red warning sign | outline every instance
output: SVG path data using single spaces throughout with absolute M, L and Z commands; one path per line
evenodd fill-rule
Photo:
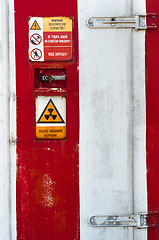
M 72 58 L 72 19 L 70 18 L 58 17 L 55 17 L 51 18 L 43 18 L 43 35 L 44 53 L 44 57 L 45 61 L 53 61 L 51 60 L 62 61 L 71 60 Z
M 42 38 L 39 34 L 35 33 L 36 34 L 33 34 L 30 38 L 31 43 L 35 45 L 39 45 L 41 43 L 42 39 Z
M 72 57 L 72 32 L 45 32 L 43 33 L 44 41 L 44 52 L 45 60 L 53 60 L 51 59 L 58 60 L 70 60 Z
M 42 51 L 40 49 L 36 48 L 32 50 L 30 54 L 31 58 L 34 60 L 39 60 L 42 56 Z

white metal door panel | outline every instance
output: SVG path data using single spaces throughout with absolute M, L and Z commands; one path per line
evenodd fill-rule
M 145 45 L 145 33 L 129 29 L 121 29 L 117 30 L 107 29 L 91 29 L 86 26 L 86 20 L 90 17 L 129 16 L 133 16 L 134 14 L 145 13 L 145 4 L 143 0 L 138 4 L 136 0 L 134 2 L 121 0 L 115 0 L 111 1 L 105 0 L 101 1 L 93 0 L 79 0 L 79 25 L 80 47 L 80 193 L 81 197 L 80 201 L 81 211 L 81 239 L 86 240 L 90 239 L 95 240 L 102 240 L 106 239 L 119 240 L 117 239 L 128 240 L 146 240 L 146 230 L 135 230 L 129 227 L 107 227 L 93 228 L 87 224 L 88 217 L 94 215 L 119 214 L 130 214 L 137 211 L 147 211 L 146 194 L 146 171 L 145 148 L 145 69 L 144 65 Z

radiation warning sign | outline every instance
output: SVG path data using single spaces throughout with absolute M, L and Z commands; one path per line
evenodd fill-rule
M 60 96 L 49 97 L 43 96 L 38 96 L 36 99 L 36 135 L 37 139 L 65 139 L 66 137 L 66 97 Z
M 29 18 L 29 60 L 34 61 L 67 61 L 72 60 L 72 18 L 66 17 L 33 17 Z M 32 54 L 34 48 L 36 44 L 38 49 L 42 53 L 40 57 L 41 58 L 36 57 Z

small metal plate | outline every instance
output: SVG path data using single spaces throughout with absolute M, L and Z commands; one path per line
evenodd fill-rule
M 135 227 L 140 228 L 155 227 L 159 227 L 159 213 L 157 212 L 151 212 L 147 213 L 142 213 L 123 215 L 107 215 L 91 216 L 89 219 L 89 224 L 93 227 Z
M 92 17 L 88 19 L 87 23 L 88 27 L 92 28 L 93 29 L 123 29 L 132 28 L 136 30 L 137 30 L 156 29 L 157 27 L 156 23 L 154 23 L 156 16 L 155 14 L 150 15 L 151 14 L 146 15 L 140 15 L 128 17 Z M 147 17 L 148 19 L 151 18 L 152 20 L 152 24 L 151 22 L 150 26 L 147 26 Z

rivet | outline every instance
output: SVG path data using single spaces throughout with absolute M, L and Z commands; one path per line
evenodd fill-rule
M 88 24 L 91 25 L 93 24 L 93 21 L 90 19 L 89 18 Z

